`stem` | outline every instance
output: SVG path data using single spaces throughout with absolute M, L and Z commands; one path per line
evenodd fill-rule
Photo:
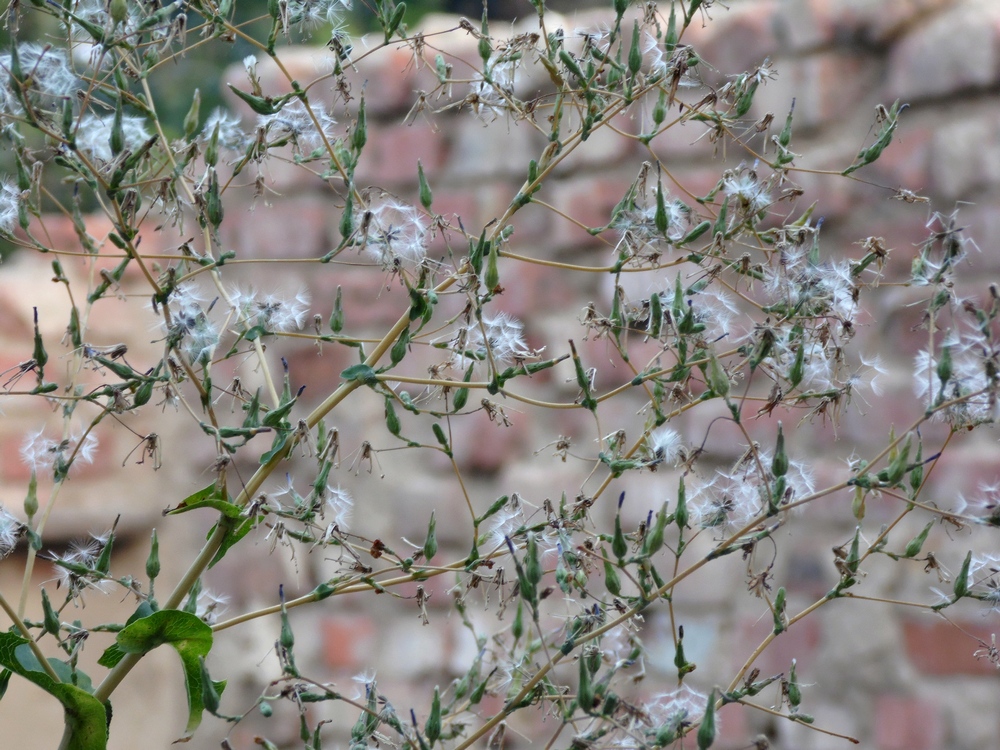
M 50 678 L 57 683 L 61 683 L 60 679 L 34 639 L 31 633 L 21 618 L 10 605 L 0 592 L 0 606 L 11 619 L 15 626 L 27 641 L 29 646 L 43 669 Z
M 207 568 L 220 548 L 231 528 L 232 520 L 222 517 L 201 550 L 163 605 L 162 609 L 176 609 Z M 244 506 L 255 496 L 265 481 L 288 455 L 294 446 L 294 441 L 290 441 L 284 448 L 257 470 L 234 501 L 237 506 Z M 112 669 L 95 691 L 94 696 L 103 702 L 107 700 L 124 678 L 139 661 L 141 654 L 127 654 L 124 658 Z M 361 385 L 360 381 L 342 382 L 305 420 L 310 428 L 315 427 L 321 419 Z M 409 313 L 405 312 L 366 359 L 364 364 L 372 368 L 390 348 L 401 333 L 409 324 Z M 441 293 L 458 281 L 465 269 L 459 269 L 434 288 L 435 293 Z

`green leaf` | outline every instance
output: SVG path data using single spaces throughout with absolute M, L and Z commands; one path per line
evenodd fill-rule
M 224 557 L 228 550 L 240 541 L 254 528 L 261 518 L 261 516 L 246 518 L 238 525 L 229 529 L 213 559 L 209 565 L 209 569 L 216 564 Z
M 108 738 L 108 708 L 90 694 L 91 686 L 89 678 L 78 671 L 74 674 L 68 665 L 56 659 L 50 659 L 49 663 L 60 677 L 67 680 L 76 677 L 77 684 L 55 681 L 44 671 L 31 649 L 27 640 L 13 633 L 0 633 L 0 664 L 11 672 L 20 675 L 55 697 L 63 706 L 67 735 L 67 739 L 63 746 L 66 750 L 106 750 Z
M 201 508 L 212 508 L 221 512 L 229 518 L 238 518 L 242 511 L 240 507 L 217 496 L 218 490 L 215 482 L 192 494 L 183 500 L 175 507 L 165 512 L 166 515 L 174 515 Z
M 183 513 L 194 509 L 207 508 L 215 509 L 230 518 L 239 518 L 242 513 L 242 509 L 238 506 L 219 497 L 211 497 L 209 498 L 189 503 L 186 500 L 176 507 L 166 512 L 167 515 L 173 515 Z
M 201 722 L 204 708 L 204 687 L 202 683 L 202 669 L 198 658 L 207 656 L 212 647 L 213 637 L 211 628 L 194 614 L 175 610 L 163 610 L 140 619 L 126 626 L 117 636 L 116 643 L 125 653 L 144 654 L 161 645 L 168 644 L 176 650 L 182 662 L 189 708 L 189 715 L 184 735 L 185 739 L 191 736 Z
M 363 364 L 357 364 L 347 368 L 341 372 L 341 378 L 345 381 L 358 381 L 367 385 L 375 385 L 378 381 L 375 371 L 370 366 Z

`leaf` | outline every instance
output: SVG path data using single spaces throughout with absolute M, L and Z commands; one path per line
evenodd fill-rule
M 347 368 L 341 372 L 342 379 L 346 381 L 358 381 L 367 385 L 375 385 L 378 381 L 375 371 L 370 366 L 363 364 L 357 364 Z
M 181 660 L 185 676 L 185 685 L 189 708 L 189 715 L 183 739 L 189 738 L 201 723 L 204 709 L 202 675 L 199 657 L 206 657 L 212 647 L 213 637 L 211 628 L 194 614 L 177 610 L 163 610 L 140 619 L 126 626 L 117 636 L 116 643 L 125 653 L 144 654 L 163 644 L 168 644 L 176 650 Z
M 108 708 L 90 694 L 91 684 L 89 678 L 77 671 L 77 685 L 66 682 L 56 682 L 44 671 L 31 649 L 27 640 L 13 633 L 0 633 L 0 665 L 37 685 L 60 701 L 63 706 L 68 737 L 63 746 L 67 750 L 106 750 L 108 738 Z M 50 659 L 49 663 L 62 679 L 71 680 L 72 671 L 68 665 L 56 659 Z
M 209 569 L 219 562 L 225 555 L 229 549 L 245 537 L 256 525 L 259 521 L 259 517 L 249 517 L 244 520 L 238 525 L 228 530 L 218 550 L 209 565 Z
M 211 497 L 206 499 L 189 502 L 185 501 L 176 507 L 166 512 L 166 515 L 173 515 L 182 513 L 201 508 L 211 508 L 220 512 L 224 515 L 230 518 L 239 518 L 243 510 L 240 507 L 219 497 Z

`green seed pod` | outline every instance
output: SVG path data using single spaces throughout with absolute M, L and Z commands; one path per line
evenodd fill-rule
M 896 486 L 902 479 L 906 472 L 909 461 L 909 453 L 912 441 L 912 432 L 907 437 L 902 449 L 897 454 L 893 459 L 887 469 L 885 482 L 890 486 Z
M 533 531 L 527 534 L 527 539 L 525 559 L 525 574 L 528 581 L 536 586 L 541 580 L 543 572 L 539 557 L 536 537 Z
M 676 244 L 679 246 L 688 244 L 696 240 L 704 234 L 712 227 L 712 223 L 707 220 L 701 222 L 686 235 Z
M 410 334 L 408 326 L 402 332 L 390 351 L 390 358 L 392 365 L 396 365 L 403 360 L 407 353 L 410 340 Z
M 439 423 L 434 423 L 432 426 L 432 430 L 439 443 L 450 456 L 451 453 L 449 444 L 442 427 Z
M 793 98 L 789 112 L 787 116 L 785 125 L 778 137 L 778 142 L 782 147 L 787 148 L 790 143 L 791 135 L 791 129 L 794 109 L 796 100 Z
M 716 734 L 716 710 L 715 706 L 716 698 L 716 690 L 713 688 L 710 693 L 707 700 L 705 712 L 702 718 L 697 734 L 696 738 L 698 750 L 707 750 L 714 742 Z
M 267 701 L 262 700 L 258 705 L 258 709 L 262 716 L 269 718 L 273 713 L 273 708 L 271 704 Z
M 418 159 L 418 171 L 419 195 L 421 203 L 425 209 L 430 210 L 432 204 L 433 196 L 431 189 L 425 175 L 421 162 Z
M 789 703 L 793 710 L 797 708 L 801 702 L 801 690 L 797 679 L 796 668 L 796 660 L 792 659 L 787 686 L 787 695 Z
M 951 379 L 952 375 L 952 363 L 951 346 L 944 346 L 942 350 L 936 369 L 936 373 L 941 383 L 942 391 Z
M 438 546 L 436 536 L 436 522 L 435 513 L 432 511 L 428 526 L 427 536 L 423 548 L 423 553 L 425 560 L 429 562 L 436 554 Z
M 779 420 L 778 425 L 778 431 L 775 451 L 771 466 L 772 472 L 775 477 L 782 477 L 786 475 L 789 467 L 789 463 L 787 455 L 785 451 L 785 441 L 781 422 Z
M 689 513 L 686 501 L 686 490 L 683 476 L 680 476 L 677 501 L 677 507 L 675 511 L 674 518 L 676 524 L 681 531 L 688 527 L 689 517 Z
M 614 567 L 609 560 L 605 559 L 604 564 L 605 585 L 609 593 L 616 597 L 621 595 L 621 584 L 620 579 Z
M 342 213 L 339 228 L 342 239 L 346 239 L 352 235 L 354 227 L 353 218 L 353 193 L 348 189 L 346 196 L 344 209 Z
M 786 588 L 780 587 L 777 592 L 774 601 L 773 606 L 774 634 L 777 635 L 783 632 L 786 628 L 785 618 L 784 616 L 786 604 Z
M 133 400 L 133 407 L 138 407 L 148 403 L 151 397 L 154 385 L 154 381 L 150 380 L 146 380 L 139 385 L 135 392 Z
M 633 77 L 638 73 L 642 65 L 641 36 L 638 20 L 634 20 L 633 32 L 628 57 L 628 68 Z
M 488 71 L 488 65 L 492 52 L 491 38 L 489 32 L 488 18 L 485 5 L 482 17 L 481 28 L 481 34 L 478 43 L 478 50 L 487 73 Z
M 362 96 L 360 100 L 357 121 L 351 135 L 351 144 L 356 154 L 360 154 L 364 147 L 367 141 L 367 129 L 364 97 Z
M 401 2 L 394 10 L 385 27 L 385 42 L 388 43 L 399 27 L 405 14 L 406 8 L 405 2 Z
M 150 552 L 146 562 L 145 570 L 152 588 L 152 583 L 160 573 L 160 562 L 158 552 L 158 538 L 156 530 L 152 530 L 151 543 Z
M 57 614 L 55 610 L 52 606 L 46 591 L 42 588 L 43 622 L 43 631 L 58 638 L 61 625 Z
M 109 143 L 112 153 L 116 156 L 120 154 L 125 148 L 125 138 L 123 128 L 123 104 L 122 97 L 119 97 L 117 101 L 110 134 L 109 139 Z
M 678 42 L 678 38 L 675 5 L 671 2 L 671 9 L 666 32 L 664 38 L 664 42 L 665 54 L 669 57 L 674 51 Z
M 200 90 L 196 89 L 193 95 L 191 106 L 183 121 L 183 125 L 185 137 L 190 141 L 194 136 L 197 130 L 199 122 L 201 97 L 200 96 Z
M 656 104 L 654 106 L 652 113 L 652 118 L 655 126 L 660 126 L 666 118 L 667 110 L 667 103 L 666 92 L 661 88 Z
M 127 4 L 126 0 L 111 0 L 109 7 L 109 14 L 115 27 L 123 23 L 127 20 L 128 12 Z
M 345 318 L 344 313 L 342 297 L 342 287 L 338 285 L 334 305 L 329 321 L 329 327 L 333 333 L 339 333 L 343 328 Z
M 37 512 L 39 506 L 37 492 L 37 477 L 36 472 L 32 470 L 29 482 L 27 494 L 24 501 L 24 506 L 25 514 L 28 519 L 32 519 Z
M 494 291 L 499 285 L 498 258 L 499 253 L 496 248 L 491 247 L 487 257 L 487 267 L 483 281 L 485 288 L 488 293 Z
M 217 171 L 211 167 L 209 169 L 209 181 L 205 201 L 206 210 L 205 215 L 210 225 L 217 230 L 223 219 L 224 211 Z
M 789 372 L 789 382 L 792 388 L 797 387 L 804 375 L 804 369 L 805 349 L 806 345 L 804 341 L 800 341 L 797 348 L 794 362 Z
M 650 298 L 649 303 L 649 320 L 647 328 L 647 332 L 654 338 L 658 338 L 660 334 L 663 319 L 662 302 L 658 293 L 654 293 Z
M 519 600 L 514 620 L 512 624 L 512 633 L 515 643 L 519 641 L 524 632 L 523 602 Z
M 907 544 L 902 557 L 907 558 L 912 558 L 920 553 L 929 533 L 935 522 L 931 521 L 926 524 L 922 531 Z
M 959 573 L 955 578 L 953 590 L 955 599 L 960 599 L 968 594 L 969 590 L 969 574 L 971 563 L 972 553 L 970 550 L 965 558 Z
M 644 538 L 643 553 L 648 556 L 655 555 L 663 545 L 664 539 L 664 533 L 668 517 L 667 502 L 663 502 L 660 510 L 657 514 L 654 522 Z
M 620 563 L 627 553 L 627 543 L 622 530 L 620 511 L 615 518 L 615 529 L 612 541 L 612 552 Z
M 923 471 L 922 444 L 918 444 L 918 448 L 914 460 L 915 465 L 910 474 L 910 484 L 913 495 L 915 497 L 923 482 Z
M 386 426 L 390 433 L 395 436 L 399 436 L 401 429 L 400 421 L 394 407 L 392 398 L 387 396 L 385 399 L 385 404 L 384 409 Z
M 709 354 L 709 363 L 707 377 L 707 384 L 714 394 L 723 397 L 728 395 L 730 387 L 730 381 L 715 353 L 713 348 Z
M 661 180 L 658 179 L 656 197 L 656 209 L 654 219 L 656 228 L 661 234 L 665 234 L 669 225 L 663 188 Z
M 430 712 L 425 725 L 425 735 L 428 742 L 432 745 L 441 737 L 441 705 L 439 687 L 435 686 Z

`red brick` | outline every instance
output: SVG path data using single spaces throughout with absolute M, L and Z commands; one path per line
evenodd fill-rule
M 618 173 L 595 176 L 578 176 L 571 181 L 561 181 L 552 185 L 548 201 L 578 222 L 588 227 L 598 227 L 606 224 L 612 219 L 612 211 L 631 187 L 635 175 Z M 600 241 L 571 222 L 559 221 L 551 241 L 557 247 L 593 246 Z
M 323 653 L 326 666 L 347 671 L 357 670 L 365 666 L 377 644 L 377 634 L 376 623 L 372 617 L 361 614 L 343 614 L 325 616 L 320 623 Z
M 760 0 L 751 4 L 733 5 L 729 12 L 717 14 L 709 28 L 704 42 L 697 46 L 697 52 L 712 66 L 712 70 L 706 69 L 701 73 L 719 83 L 724 77 L 744 72 L 750 72 L 767 58 L 773 56 L 778 47 L 778 41 L 775 35 L 775 19 L 779 5 L 771 0 Z M 701 25 L 696 22 L 692 26 Z
M 952 623 L 941 620 L 922 620 L 908 619 L 903 621 L 904 642 L 908 656 L 918 671 L 932 675 L 996 675 L 997 669 L 988 659 L 976 659 L 974 652 L 981 647 L 980 643 L 990 644 L 996 629 L 983 620 L 963 620 Z
M 1000 14 L 994 3 L 978 3 L 973 5 L 959 4 L 917 26 L 892 49 L 889 56 L 889 73 L 885 84 L 886 100 L 900 98 L 910 102 L 953 94 L 970 89 L 983 89 L 995 84 L 1000 74 L 998 35 L 1000 31 Z
M 880 750 L 935 750 L 945 746 L 945 724 L 938 704 L 911 696 L 888 694 L 882 694 L 875 701 L 875 746 Z
M 418 177 L 417 164 L 418 158 L 433 189 L 433 180 L 439 176 L 447 154 L 447 143 L 446 132 L 440 132 L 438 128 L 422 118 L 418 118 L 410 124 L 398 123 L 386 124 L 371 121 L 368 126 L 368 142 L 363 152 L 357 171 L 358 184 L 373 184 L 391 191 L 397 190 L 401 185 L 416 185 Z

